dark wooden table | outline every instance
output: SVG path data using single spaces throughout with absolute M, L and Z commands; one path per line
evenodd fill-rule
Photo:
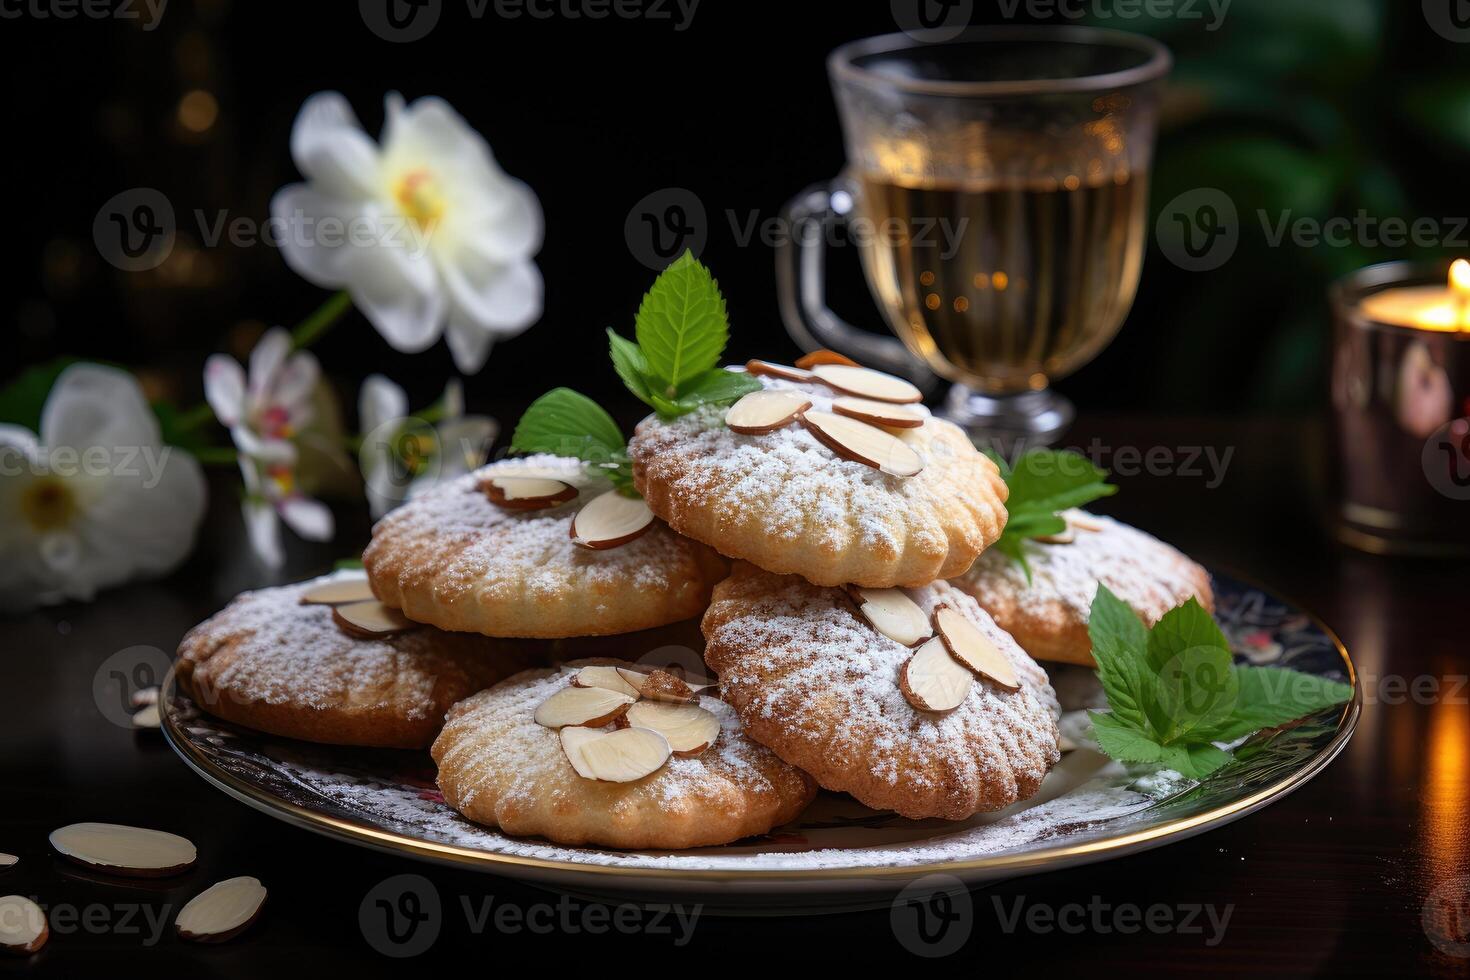
M 1204 973 L 1324 974 L 1397 971 L 1462 976 L 1470 972 L 1470 881 L 1470 817 L 1470 579 L 1465 565 L 1384 559 L 1344 550 L 1323 534 L 1313 487 L 1321 446 L 1314 426 L 1276 421 L 1233 422 L 1115 418 L 1085 420 L 1068 441 L 1099 450 L 1123 489 L 1105 508 L 1212 563 L 1250 575 L 1314 610 L 1342 635 L 1366 684 L 1366 712 L 1351 746 L 1324 773 L 1294 794 L 1235 824 L 1159 850 L 1093 866 L 1012 880 L 972 894 L 965 944 L 946 965 L 1045 964 L 1049 972 L 1131 968 Z M 4 719 L 0 850 L 20 854 L 21 864 L 0 876 L 0 892 L 33 895 L 51 911 L 54 937 L 30 963 L 0 958 L 0 971 L 96 976 L 114 968 L 160 976 L 264 976 L 270 969 L 351 978 L 440 963 L 493 971 L 533 968 L 528 950 L 570 969 L 603 971 L 594 955 L 616 952 L 757 970 L 777 968 L 792 952 L 831 961 L 910 956 L 892 928 L 889 910 L 760 920 L 701 916 L 687 934 L 671 916 L 622 912 L 493 877 L 423 865 L 326 840 L 256 813 L 202 782 L 155 735 L 137 735 L 110 722 L 93 697 L 93 677 L 110 654 L 138 644 L 172 651 L 183 631 L 262 577 L 245 555 L 228 489 L 219 489 L 198 554 L 170 580 L 111 591 L 90 604 L 48 609 L 5 623 L 0 698 Z M 139 888 L 89 879 L 48 854 L 46 834 L 78 819 L 127 822 L 183 832 L 200 845 L 200 866 L 183 878 Z M 429 878 L 442 901 L 438 939 L 414 961 L 395 961 L 374 950 L 360 926 L 359 907 L 384 880 L 407 872 Z M 266 915 L 247 935 L 223 947 L 193 947 L 156 926 L 205 883 L 238 874 L 256 875 L 271 889 Z M 283 580 L 319 571 L 363 541 L 366 519 L 346 519 L 335 550 L 297 548 Z M 1196 446 L 1230 454 L 1222 480 L 1183 470 Z M 1141 465 L 1153 448 L 1153 473 L 1133 472 L 1134 452 Z M 480 933 L 474 927 L 489 900 L 491 916 Z

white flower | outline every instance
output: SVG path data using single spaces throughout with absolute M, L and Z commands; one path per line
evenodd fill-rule
M 365 489 L 374 519 L 434 485 L 456 478 L 481 466 L 498 431 L 498 424 L 488 417 L 464 415 L 463 392 L 458 379 L 449 383 L 438 405 L 420 418 L 408 417 L 408 400 L 404 390 L 386 377 L 374 374 L 364 381 L 359 397 L 359 421 L 364 434 L 360 454 Z
M 134 378 L 122 370 L 79 363 L 67 368 L 56 381 L 43 407 L 39 437 L 20 426 L 0 425 L 0 609 L 26 609 L 38 604 L 91 599 L 96 591 L 137 578 L 159 576 L 175 568 L 189 553 L 206 504 L 206 485 L 197 461 L 181 449 L 162 445 L 159 425 Z
M 250 354 L 248 375 L 238 362 L 223 353 L 210 356 L 205 363 L 204 382 L 206 399 L 235 444 L 246 489 L 243 511 L 252 548 L 268 567 L 277 568 L 284 562 L 278 523 L 283 520 L 299 537 L 319 541 L 331 539 L 335 529 L 331 513 L 323 504 L 304 495 L 296 485 L 298 455 L 296 439 L 313 418 L 312 397 L 320 376 L 318 361 L 307 351 L 291 352 L 292 340 L 284 328 L 269 329 Z
M 532 258 L 540 248 L 543 227 L 540 203 L 529 187 L 501 171 L 487 143 L 443 99 L 428 97 L 407 106 L 396 93 L 388 95 L 381 147 L 365 135 L 344 96 L 326 91 L 308 98 L 293 123 L 291 154 L 307 181 L 278 190 L 271 205 L 274 222 L 283 227 L 282 254 L 293 270 L 320 287 L 348 290 L 354 303 L 396 350 L 411 353 L 427 349 L 444 333 L 459 370 L 470 374 L 482 368 L 494 338 L 516 335 L 540 317 L 544 282 Z

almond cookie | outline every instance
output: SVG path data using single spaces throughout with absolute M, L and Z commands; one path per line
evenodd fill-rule
M 765 388 L 727 408 L 710 407 L 667 422 L 652 416 L 640 424 L 629 446 L 635 482 L 652 510 L 682 534 L 773 572 L 798 574 L 821 585 L 916 586 L 962 573 L 1003 531 L 1007 490 L 995 464 L 976 450 L 959 427 L 930 415 L 921 405 L 881 400 L 907 397 L 899 379 L 847 365 L 819 365 L 815 370 L 867 372 L 833 377 L 838 390 L 812 376 L 810 382 L 758 373 Z M 799 378 L 808 372 L 751 362 L 763 371 L 773 367 Z
M 446 710 L 457 701 L 535 662 L 521 646 L 479 637 L 451 634 L 403 620 L 374 600 L 361 573 L 340 573 L 302 583 L 241 594 L 219 613 L 189 632 L 180 645 L 175 669 L 180 688 L 203 709 L 223 719 L 272 734 L 331 744 L 408 748 L 428 747 L 442 726 Z
M 516 836 L 537 835 L 561 844 L 670 849 L 720 844 L 764 833 L 795 818 L 811 802 L 817 788 L 808 776 L 743 735 L 733 708 L 712 697 L 700 697 L 670 675 L 633 672 L 632 666 L 599 659 L 521 673 L 454 706 L 431 754 L 439 768 L 438 783 L 447 803 L 469 819 Z
M 378 522 L 362 559 L 376 595 L 411 619 L 447 629 L 495 636 L 551 638 L 619 634 L 659 626 L 700 615 L 713 584 L 725 574 L 725 563 L 711 549 L 678 535 L 647 512 L 640 501 L 614 492 L 607 480 L 589 475 L 581 461 L 556 456 L 539 455 L 494 463 L 411 500 Z
M 1029 584 L 1021 565 L 997 551 L 984 554 L 969 571 L 952 583 L 970 594 L 1028 653 L 1039 659 L 1094 666 L 1088 632 L 1090 609 L 1100 581 L 1137 612 L 1150 627 L 1166 612 L 1195 596 L 1206 609 L 1213 611 L 1213 593 L 1208 571 L 1178 551 L 1141 530 L 1109 518 L 1074 509 L 1065 513 L 1069 528 L 1052 540 L 1026 544 L 1026 555 L 1031 573 Z
M 823 788 L 849 793 L 865 804 L 913 818 L 963 819 L 979 811 L 995 810 L 1032 795 L 1058 757 L 1055 697 L 1044 671 L 967 596 L 943 582 L 911 590 L 845 590 L 819 587 L 793 576 L 778 576 L 739 562 L 730 578 L 718 585 L 703 621 L 707 662 L 720 676 L 722 696 L 735 707 L 748 734 L 788 762 L 809 772 Z

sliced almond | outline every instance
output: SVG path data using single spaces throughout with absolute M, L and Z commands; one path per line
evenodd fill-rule
M 160 689 L 156 686 L 138 688 L 130 697 L 130 703 L 135 709 L 157 704 Z
M 571 685 L 583 688 L 597 688 L 612 691 L 636 699 L 639 695 L 638 689 L 622 678 L 618 668 L 608 665 L 596 665 L 581 668 L 571 679 Z
M 49 928 L 44 911 L 33 901 L 23 896 L 10 895 L 0 897 L 0 951 L 16 955 L 27 956 L 39 951 L 49 939 Z
M 374 597 L 366 577 L 350 577 L 324 582 L 314 586 L 301 594 L 299 602 L 303 604 L 325 604 L 332 605 L 373 600 Z
M 198 854 L 192 842 L 180 836 L 156 830 L 107 823 L 85 822 L 65 826 L 52 832 L 49 837 L 50 844 L 60 855 L 82 866 L 109 874 L 133 877 L 163 877 L 180 873 L 193 866 Z
M 19 859 L 16 855 L 0 852 L 0 870 L 11 867 L 18 863 Z
M 549 478 L 535 477 L 502 476 L 489 478 L 481 483 L 481 487 L 491 502 L 502 508 L 512 510 L 533 510 L 549 508 L 574 499 L 578 494 L 578 490 L 565 482 Z
M 335 606 L 332 612 L 333 619 L 342 631 L 352 636 L 363 639 L 375 639 L 407 631 L 417 626 L 399 611 L 374 599 Z
M 618 717 L 637 699 L 633 696 L 599 687 L 586 687 L 570 686 L 557 691 L 538 706 L 533 716 L 536 723 L 553 729 L 569 726 L 602 727 Z
M 1093 532 L 1102 532 L 1106 526 L 1094 516 L 1082 510 L 1073 509 L 1065 512 L 1064 516 L 1069 526 L 1078 530 Z
M 984 677 L 1001 687 L 1012 691 L 1019 690 L 1020 683 L 1014 667 L 989 638 L 984 635 L 971 621 L 953 607 L 941 605 L 934 612 L 934 626 L 946 648 L 958 662 L 976 674 Z
M 810 383 L 815 379 L 810 371 L 795 367 L 767 361 L 752 359 L 746 363 L 746 371 L 750 374 L 758 376 L 762 375 L 780 378 L 801 383 Z
M 833 400 L 832 407 L 834 412 L 874 425 L 892 428 L 920 428 L 927 418 L 918 411 L 903 405 L 852 396 L 842 396 Z
M 1069 524 L 1063 531 L 1053 534 L 1041 535 L 1035 536 L 1032 540 L 1042 543 L 1049 544 L 1072 544 L 1075 540 L 1075 529 Z
M 642 701 L 631 706 L 618 723 L 620 727 L 643 728 L 658 732 L 667 740 L 673 754 L 680 757 L 692 757 L 700 754 L 716 742 L 721 729 L 720 718 L 698 704 L 674 704 Z
M 923 462 L 916 451 L 891 434 L 866 423 L 829 412 L 807 411 L 801 417 L 803 424 L 817 439 L 842 458 L 861 463 L 893 476 L 910 478 L 923 470 Z
M 669 671 L 658 669 L 646 672 L 621 667 L 617 669 L 621 677 L 637 690 L 640 697 L 668 703 L 683 703 L 691 701 L 697 697 L 698 691 L 692 686 Z
M 819 364 L 811 370 L 818 381 L 842 393 L 889 403 L 916 403 L 922 401 L 922 392 L 910 382 L 900 378 L 864 367 L 839 364 Z
M 943 712 L 957 708 L 964 700 L 974 683 L 974 676 L 950 655 L 940 639 L 936 637 L 923 644 L 901 667 L 899 682 L 901 691 L 910 704 L 922 711 Z
M 878 632 L 905 646 L 912 646 L 932 636 L 933 630 L 928 617 L 920 606 L 902 590 L 897 588 L 872 589 L 853 586 L 848 589 L 861 613 Z
M 801 369 L 810 370 L 819 365 L 834 365 L 859 366 L 857 362 L 837 352 L 827 349 L 820 349 L 806 354 L 797 360 L 796 366 Z
M 161 725 L 160 710 L 157 703 L 145 706 L 131 716 L 131 722 L 134 729 L 146 730 L 151 729 L 159 729 Z
M 629 497 L 616 490 L 610 490 L 594 498 L 579 511 L 572 521 L 570 535 L 575 545 L 592 550 L 606 550 L 631 542 L 646 533 L 653 525 L 654 515 L 642 498 Z
M 793 423 L 801 412 L 811 407 L 811 400 L 789 391 L 770 390 L 748 392 L 726 412 L 725 421 L 730 430 L 740 434 L 755 435 L 770 433 Z
M 218 882 L 194 897 L 181 909 L 174 923 L 181 939 L 210 943 L 224 942 L 243 932 L 257 917 L 268 894 L 259 880 L 253 877 L 243 876 Z
M 566 727 L 561 730 L 561 739 L 564 752 L 574 770 L 584 778 L 620 783 L 634 781 L 654 772 L 664 765 L 672 753 L 669 743 L 663 735 L 646 728 L 627 728 L 608 733 L 585 727 Z

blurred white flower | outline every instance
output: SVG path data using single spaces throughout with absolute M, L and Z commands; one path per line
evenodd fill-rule
M 75 364 L 59 375 L 44 405 L 38 437 L 22 426 L 0 425 L 0 608 L 15 610 L 70 600 L 90 600 L 97 591 L 137 578 L 163 575 L 181 563 L 190 551 L 206 505 L 206 487 L 198 462 L 183 450 L 162 444 L 159 425 L 135 379 L 124 371 L 99 365 Z
M 363 131 L 344 96 L 325 91 L 309 98 L 298 113 L 291 135 L 291 155 L 308 182 L 289 185 L 276 192 L 271 205 L 273 220 L 285 229 L 281 242 L 283 256 L 294 271 L 321 287 L 348 290 L 354 303 L 396 350 L 412 353 L 427 349 L 444 333 L 458 368 L 472 374 L 484 365 L 493 339 L 518 334 L 541 316 L 544 282 L 532 258 L 540 248 L 543 226 L 541 207 L 533 190 L 501 171 L 487 143 L 442 99 L 427 96 L 408 105 L 395 93 L 388 95 L 381 145 L 375 144 Z
M 315 356 L 305 351 L 292 352 L 291 336 L 279 326 L 266 332 L 249 356 L 249 373 L 229 355 L 213 354 L 206 361 L 204 376 L 206 400 L 235 443 L 246 490 L 243 512 L 252 548 L 266 566 L 277 569 L 284 562 L 278 523 L 283 520 L 298 536 L 318 542 L 332 538 L 335 524 L 327 506 L 301 493 L 295 476 L 299 453 L 296 440 L 314 417 L 313 396 L 321 373 Z
M 428 488 L 468 473 L 482 465 L 498 432 L 498 423 L 489 417 L 464 415 L 463 390 L 457 378 L 448 384 L 438 404 L 420 417 L 409 417 L 407 395 L 403 389 L 384 376 L 375 374 L 365 379 L 359 395 L 359 416 L 363 437 L 359 454 L 366 492 L 374 519 Z

